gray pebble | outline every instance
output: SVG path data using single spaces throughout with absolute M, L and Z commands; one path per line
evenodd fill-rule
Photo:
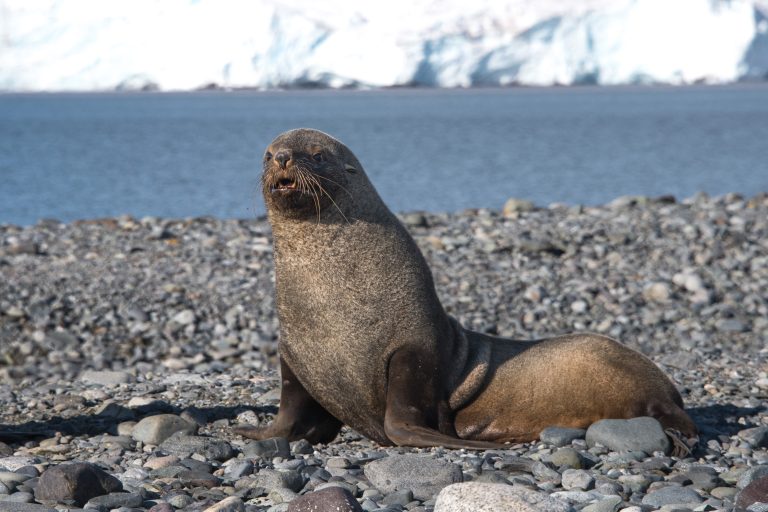
M 606 495 L 613 495 L 620 494 L 623 490 L 623 486 L 617 482 L 610 480 L 606 480 L 601 478 L 595 480 L 595 490 L 601 494 Z
M 502 215 L 506 217 L 514 217 L 520 213 L 533 211 L 535 207 L 534 203 L 526 199 L 510 198 L 504 204 L 502 210 Z
M 575 469 L 583 469 L 583 459 L 579 452 L 574 448 L 566 446 L 558 449 L 553 453 L 545 457 L 545 460 L 554 466 L 560 468 L 565 467 Z
M 365 475 L 373 485 L 386 494 L 399 490 L 408 489 L 412 491 L 414 498 L 422 500 L 428 499 L 435 495 L 446 485 L 462 481 L 461 467 L 446 461 L 417 455 L 405 454 L 407 455 L 394 455 L 368 463 L 364 468 Z
M 370 499 L 364 499 L 360 504 L 362 510 L 366 512 L 372 512 L 378 510 L 380 508 L 378 504 L 374 501 Z
M 161 414 L 142 419 L 133 427 L 132 436 L 136 441 L 140 441 L 149 444 L 158 445 L 167 439 L 176 432 L 180 432 L 186 434 L 193 434 L 197 431 L 197 426 L 176 415 L 168 414 Z
M 276 457 L 281 457 L 285 458 L 290 456 L 290 446 L 288 440 L 284 438 L 279 437 L 255 441 L 250 442 L 243 447 L 243 454 L 249 458 L 257 458 L 270 459 Z
M 137 508 L 143 504 L 143 499 L 141 495 L 133 493 L 111 493 L 104 495 L 95 497 L 90 499 L 86 504 L 84 508 L 89 509 L 96 509 L 100 511 L 105 512 L 122 507 Z
M 353 484 L 349 482 L 339 480 L 335 480 L 324 483 L 318 485 L 314 490 L 317 491 L 329 488 L 335 487 L 339 487 L 344 489 L 353 495 L 357 495 L 357 487 Z
M 701 490 L 710 491 L 722 483 L 715 469 L 707 466 L 693 466 L 684 473 L 684 476 L 691 481 L 691 485 L 697 489 Z
M 230 478 L 235 480 L 240 478 L 244 476 L 252 474 L 254 469 L 254 464 L 250 461 L 244 460 L 242 461 L 238 461 L 228 465 L 225 470 L 225 475 Z
M 539 437 L 541 441 L 550 444 L 560 447 L 570 444 L 573 440 L 585 438 L 586 430 L 582 429 L 555 427 L 549 427 L 541 431 Z
M 738 437 L 748 443 L 754 448 L 764 448 L 768 447 L 768 426 L 761 427 L 758 427 L 742 430 L 737 433 Z
M 652 481 L 645 475 L 641 474 L 634 474 L 632 475 L 623 475 L 619 477 L 618 481 L 625 485 L 629 488 L 631 492 L 636 493 L 641 493 L 646 492 Z
M 298 494 L 292 490 L 284 487 L 278 487 L 270 490 L 267 497 L 275 504 L 282 503 L 288 503 L 292 501 L 298 497 Z
M 759 466 L 751 467 L 743 473 L 741 475 L 736 483 L 736 486 L 741 489 L 743 489 L 753 482 L 761 478 L 768 476 L 768 465 L 761 465 Z
M 29 479 L 32 476 L 22 473 L 13 472 L 7 471 L 0 471 L 0 482 L 5 484 L 14 486 L 20 483 L 22 483 Z
M 116 386 L 122 384 L 127 384 L 132 382 L 136 379 L 133 375 L 125 371 L 118 371 L 104 370 L 100 371 L 92 370 L 87 370 L 80 375 L 80 380 L 88 384 L 93 384 L 108 387 Z
M 577 469 L 567 469 L 562 474 L 562 487 L 568 490 L 588 490 L 594 486 L 594 479 L 588 471 Z
M 306 439 L 302 439 L 291 443 L 291 452 L 296 455 L 309 454 L 314 453 L 314 449 L 312 445 Z
M 269 469 L 263 469 L 254 475 L 254 485 L 268 489 L 284 487 L 297 492 L 302 488 L 304 484 L 303 479 L 299 473 L 295 471 L 280 471 Z
M 11 494 L 4 498 L 2 501 L 8 502 L 23 503 L 30 503 L 34 501 L 34 495 L 30 492 L 19 491 Z
M 173 506 L 166 502 L 159 502 L 154 505 L 148 509 L 148 512 L 175 512 Z
M 669 452 L 670 442 L 656 418 L 640 417 L 627 420 L 609 419 L 599 421 L 591 425 L 587 431 L 586 437 L 587 443 L 590 447 L 599 443 L 614 451 L 640 451 L 650 454 L 657 451 Z
M 196 318 L 194 311 L 187 309 L 176 313 L 171 319 L 171 321 L 180 326 L 188 325 L 194 322 Z
M 549 467 L 545 464 L 540 462 L 536 462 L 533 466 L 532 471 L 533 476 L 538 480 L 545 482 L 550 482 L 558 486 L 561 482 L 561 477 L 560 473 Z
M 230 496 L 209 507 L 204 510 L 204 512 L 245 512 L 245 505 L 241 498 L 234 496 Z
M 14 502 L 0 501 L 0 512 L 58 512 L 56 508 L 49 507 L 41 504 L 31 503 Z
M 0 468 L 3 468 L 8 471 L 14 472 L 23 467 L 28 466 L 32 466 L 43 461 L 35 457 L 21 456 L 9 456 L 7 457 L 0 458 Z
M 648 493 L 643 497 L 642 502 L 645 505 L 649 505 L 655 507 L 660 507 L 666 505 L 695 505 L 704 501 L 700 494 L 690 488 L 674 486 L 668 486 Z
M 345 469 L 350 467 L 350 461 L 343 457 L 329 457 L 326 462 L 326 468 L 332 468 Z
M 208 459 L 219 461 L 224 461 L 234 457 L 234 451 L 229 443 L 220 439 L 200 436 L 187 435 L 182 432 L 176 432 L 160 444 L 159 448 L 163 451 L 169 454 L 181 457 L 188 457 L 193 454 L 199 454 Z
M 405 489 L 397 491 L 388 494 L 382 498 L 381 503 L 386 506 L 397 505 L 404 506 L 413 501 L 413 494 L 410 489 Z
M 607 496 L 593 503 L 586 506 L 582 509 L 582 512 L 615 512 L 619 510 L 623 502 L 622 498 L 619 496 L 613 495 L 611 496 Z
M 191 424 L 199 426 L 203 426 L 207 424 L 208 420 L 207 416 L 204 411 L 201 410 L 196 407 L 189 407 L 183 411 L 180 415 L 181 418 L 185 420 Z
M 543 493 L 516 488 L 509 485 L 472 482 L 452 484 L 441 490 L 437 497 L 434 508 L 434 512 L 473 512 L 477 511 L 490 512 L 533 512 L 540 511 L 563 512 L 571 512 L 572 509 L 568 503 L 548 496 Z
M 51 467 L 42 474 L 35 489 L 35 499 L 40 502 L 67 502 L 72 501 L 81 507 L 94 497 L 122 490 L 122 483 L 113 476 L 108 474 L 93 464 L 78 462 L 79 463 L 63 464 Z
M 345 489 L 338 487 L 326 488 L 328 489 L 319 490 L 306 494 L 292 501 L 288 506 L 286 510 L 290 512 L 317 512 L 321 511 L 346 512 L 360 512 L 363 510 L 357 501 L 351 493 Z
M 178 473 L 176 477 L 182 484 L 188 487 L 204 487 L 209 489 L 217 486 L 221 484 L 221 479 L 207 472 L 190 470 L 185 470 Z
M 134 445 L 134 440 L 129 436 L 117 436 L 105 435 L 101 437 L 101 444 L 105 445 L 107 448 L 118 447 L 128 450 L 132 449 Z
M 185 508 L 195 502 L 195 499 L 191 496 L 181 493 L 179 493 L 165 498 L 170 505 L 176 509 L 180 509 Z

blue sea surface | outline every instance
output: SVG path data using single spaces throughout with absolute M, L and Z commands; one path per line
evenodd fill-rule
M 132 93 L 0 95 L 0 223 L 31 224 L 44 217 L 65 221 L 120 215 L 178 217 L 212 215 L 223 218 L 250 218 L 265 213 L 257 186 L 264 147 L 283 130 L 299 127 L 314 127 L 338 137 L 356 153 L 383 198 L 394 211 L 451 211 L 480 207 L 500 208 L 508 197 L 528 198 L 536 203 L 602 204 L 622 195 L 673 195 L 681 199 L 702 191 L 715 195 L 734 191 L 748 196 L 768 191 L 768 85 L 735 86 L 524 88 L 452 90 L 406 89 L 339 91 Z

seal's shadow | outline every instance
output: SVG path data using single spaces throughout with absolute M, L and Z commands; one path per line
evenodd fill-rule
M 701 445 L 706 445 L 707 441 L 714 439 L 720 441 L 719 436 L 732 436 L 742 430 L 760 425 L 756 422 L 750 421 L 750 417 L 756 416 L 760 413 L 768 411 L 768 407 L 763 406 L 753 407 L 741 407 L 727 403 L 707 406 L 685 408 L 699 429 Z M 739 423 L 739 418 L 746 418 L 747 424 Z
M 119 423 L 132 419 L 137 420 L 147 416 L 162 413 L 179 414 L 183 409 L 166 404 L 164 408 L 156 405 L 151 411 L 133 410 L 118 405 L 106 415 L 80 415 L 68 418 L 54 417 L 44 421 L 29 421 L 23 424 L 11 425 L 0 424 L 0 441 L 19 443 L 30 440 L 51 437 L 57 432 L 67 435 L 84 435 L 115 434 Z M 749 418 L 768 411 L 768 407 L 740 407 L 733 404 L 718 404 L 709 406 L 693 407 L 686 409 L 700 430 L 700 446 L 704 446 L 711 439 L 721 441 L 720 436 L 732 436 L 742 430 L 759 425 Z M 277 414 L 277 407 L 272 405 L 239 405 L 231 407 L 218 407 L 202 408 L 198 411 L 205 416 L 209 423 L 222 419 L 231 419 L 248 410 L 256 411 L 261 414 L 270 415 Z M 746 424 L 739 423 L 739 418 L 747 418 Z
M 109 410 L 108 414 L 84 414 L 66 418 L 56 416 L 46 420 L 34 420 L 16 425 L 0 424 L 0 441 L 7 442 L 22 443 L 29 440 L 52 437 L 58 432 L 67 435 L 85 435 L 93 436 L 101 434 L 116 434 L 118 424 L 131 420 L 137 421 L 148 416 L 164 413 L 180 414 L 183 409 L 166 404 L 159 406 L 155 403 L 152 410 L 131 409 L 114 404 Z M 261 406 L 237 405 L 239 406 L 223 407 L 198 408 L 197 411 L 206 418 L 209 423 L 222 419 L 231 419 L 248 410 L 254 410 L 266 414 L 276 414 L 277 408 L 273 406 Z

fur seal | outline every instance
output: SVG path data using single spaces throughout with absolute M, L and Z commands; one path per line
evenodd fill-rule
M 277 310 L 280 323 L 281 399 L 277 417 L 268 427 L 239 426 L 234 431 L 250 438 L 286 437 L 290 440 L 304 438 L 313 443 L 332 441 L 344 423 L 382 445 L 433 446 L 482 449 L 498 447 L 502 443 L 532 441 L 547 426 L 585 427 L 600 419 L 654 416 L 665 427 L 694 439 L 698 429 L 684 411 L 682 399 L 670 380 L 646 357 L 607 337 L 594 334 L 576 334 L 534 341 L 510 340 L 467 330 L 445 312 L 435 292 L 432 275 L 416 243 L 379 197 L 355 155 L 343 143 L 317 130 L 297 129 L 279 135 L 266 149 L 263 164 L 262 189 L 274 238 Z

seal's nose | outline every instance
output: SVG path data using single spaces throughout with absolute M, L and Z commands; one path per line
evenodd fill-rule
M 281 150 L 277 152 L 274 158 L 282 169 L 285 169 L 287 163 L 291 158 L 291 152 L 288 150 Z

